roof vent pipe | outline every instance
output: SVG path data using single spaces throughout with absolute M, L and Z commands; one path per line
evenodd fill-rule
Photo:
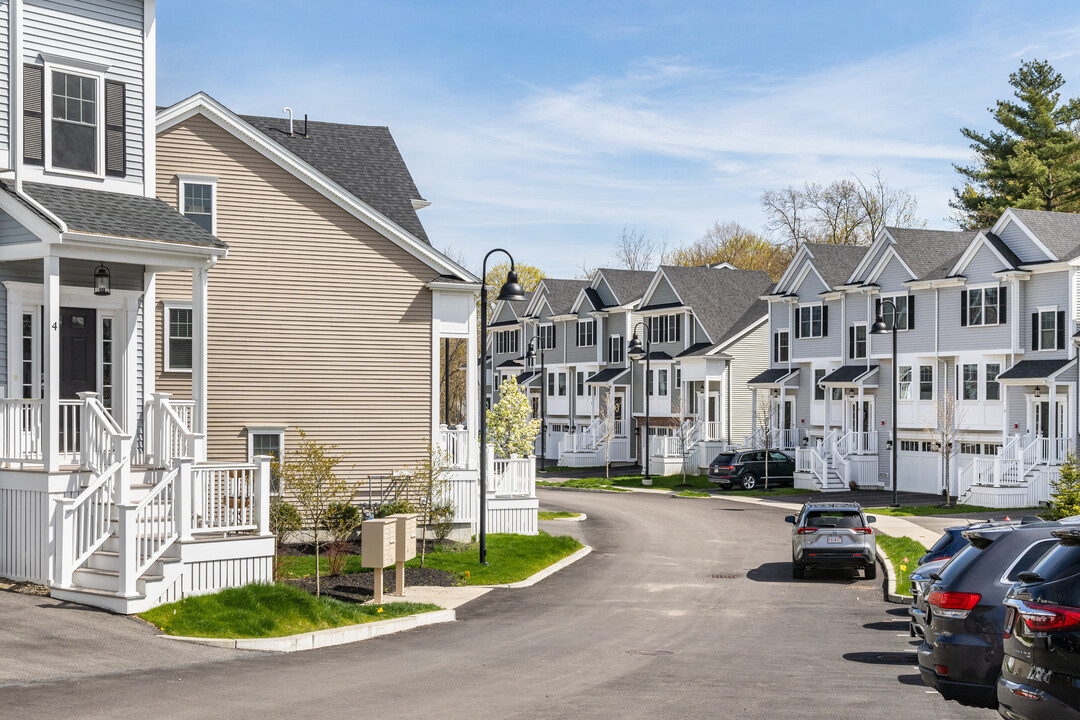
M 291 107 L 287 106 L 283 108 L 283 113 L 288 113 L 289 117 L 289 130 L 288 135 L 293 138 L 294 134 L 294 124 L 293 111 Z

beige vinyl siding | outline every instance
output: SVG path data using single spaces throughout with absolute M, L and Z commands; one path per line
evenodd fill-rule
M 349 456 L 340 467 L 354 479 L 411 465 L 426 450 L 431 424 L 432 381 L 431 294 L 424 286 L 436 273 L 418 260 L 209 121 L 197 116 L 158 135 L 158 195 L 172 206 L 177 206 L 177 172 L 217 176 L 218 235 L 229 244 L 228 257 L 209 271 L 208 457 L 234 461 L 247 455 L 246 425 L 286 425 L 286 454 L 297 445 L 299 425 L 315 440 L 339 445 L 338 451 Z M 162 371 L 165 299 L 190 299 L 190 273 L 170 273 L 157 276 L 157 389 L 184 398 L 190 397 L 190 374 Z
M 731 442 L 741 442 L 751 432 L 752 420 L 755 412 L 752 399 L 753 394 L 747 383 L 755 376 L 768 369 L 769 340 L 767 323 L 763 323 L 731 346 L 724 349 L 725 353 L 731 355 L 730 366 L 730 413 L 728 417 Z

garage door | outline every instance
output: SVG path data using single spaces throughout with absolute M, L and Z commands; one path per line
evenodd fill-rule
M 897 458 L 899 483 L 897 488 L 902 491 L 936 494 L 941 493 L 940 469 L 941 455 L 930 450 L 930 443 L 923 441 L 901 441 Z

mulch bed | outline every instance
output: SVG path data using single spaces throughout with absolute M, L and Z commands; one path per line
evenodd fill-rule
M 374 573 L 359 573 L 336 576 L 325 576 L 321 578 L 321 590 L 324 595 L 348 602 L 357 602 L 362 603 L 372 599 L 374 595 Z M 431 568 L 414 568 L 410 567 L 405 569 L 405 578 L 406 586 L 437 586 L 450 587 L 460 584 L 460 578 L 455 574 Z M 314 577 L 308 578 L 287 579 L 280 581 L 306 590 L 311 593 L 315 592 L 316 582 Z M 383 574 L 384 592 L 389 593 L 395 591 L 396 579 L 396 569 L 386 569 Z

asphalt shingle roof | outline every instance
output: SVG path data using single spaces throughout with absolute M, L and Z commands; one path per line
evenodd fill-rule
M 629 370 L 626 368 L 607 368 L 586 379 L 586 384 L 606 384 L 612 382 L 616 384 L 627 384 L 629 381 Z
M 747 385 L 762 384 L 773 384 L 792 371 L 784 368 L 772 368 L 764 371 L 758 375 L 747 381 Z
M 1019 362 L 998 376 L 998 380 L 1011 380 L 1044 379 L 1063 368 L 1072 361 L 1068 359 L 1047 359 L 1043 360 L 1025 360 Z
M 128 238 L 220 248 L 227 248 L 226 244 L 157 198 L 91 189 L 27 182 L 22 185 L 24 193 L 59 217 L 71 231 L 122 238 Z M 6 192 L 32 210 L 38 212 L 15 193 L 14 183 L 3 180 L 0 184 Z
M 1061 260 L 1073 259 L 1080 252 L 1080 214 L 1034 210 L 1010 208 L 1017 218 L 1052 252 Z
M 830 288 L 845 284 L 852 273 L 867 251 L 868 247 L 862 246 L 829 244 L 823 243 L 807 243 L 808 249 L 813 256 L 812 262 L 814 267 L 821 275 Z
M 863 375 L 867 375 L 878 369 L 879 365 L 872 365 L 868 367 L 865 365 L 845 365 L 830 373 L 821 379 L 820 384 L 851 383 Z
M 619 305 L 624 305 L 639 300 L 645 293 L 654 275 L 654 271 L 639 271 L 614 268 L 600 268 L 600 271 L 614 294 Z
M 430 243 L 411 200 L 423 200 L 388 128 L 384 126 L 368 126 L 321 122 L 308 122 L 307 137 L 298 134 L 304 131 L 304 121 L 294 121 L 294 135 L 289 137 L 289 119 L 243 115 L 243 119 L 272 140 L 320 171 L 354 195 L 424 242 Z
M 702 325 L 715 345 L 726 341 L 746 328 L 755 321 L 768 315 L 768 303 L 759 298 L 773 285 L 766 272 L 726 268 L 663 266 L 662 270 L 683 302 L 693 308 L 695 316 Z
M 589 285 L 589 280 L 578 280 L 545 278 L 542 282 L 545 289 L 544 295 L 554 315 L 560 315 L 569 314 L 577 297 L 581 290 Z
M 948 231 L 887 227 L 889 234 L 896 240 L 896 244 L 891 246 L 915 274 L 916 279 L 933 279 L 946 277 L 948 272 L 975 237 L 978 231 Z

